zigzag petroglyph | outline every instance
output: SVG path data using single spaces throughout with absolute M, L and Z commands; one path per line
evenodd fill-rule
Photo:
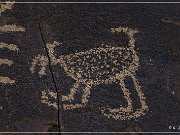
M 67 75 L 74 79 L 76 81 L 70 90 L 69 95 L 62 95 L 62 101 L 65 102 L 63 106 L 63 110 L 69 110 L 85 107 L 88 101 L 90 94 L 92 86 L 100 84 L 110 84 L 118 81 L 122 91 L 123 91 L 124 98 L 127 102 L 127 105 L 123 107 L 121 106 L 117 108 L 105 107 L 101 108 L 101 111 L 104 116 L 118 120 L 124 120 L 133 119 L 144 115 L 147 110 L 148 112 L 148 107 L 146 103 L 146 99 L 142 91 L 138 81 L 136 77 L 136 70 L 138 70 L 139 64 L 139 58 L 135 50 L 135 34 L 139 32 L 137 30 L 126 27 L 120 27 L 116 28 L 112 28 L 111 31 L 113 33 L 125 33 L 129 40 L 127 47 L 104 47 L 94 48 L 84 52 L 80 52 L 68 55 L 55 56 L 54 52 L 54 48 L 61 44 L 55 41 L 53 44 L 47 44 L 48 52 L 50 59 L 51 65 L 59 65 L 63 68 Z M 130 96 L 130 91 L 126 86 L 124 81 L 127 76 L 132 78 L 134 85 L 134 90 L 136 90 L 141 107 L 137 109 L 133 108 L 133 102 Z M 83 93 L 80 104 L 76 103 L 74 104 L 71 102 L 75 99 L 76 93 L 81 90 L 83 90 Z M 33 59 L 32 65 L 30 69 L 33 74 L 35 69 L 34 67 L 38 60 L 41 63 L 41 58 L 43 57 L 43 62 L 45 56 L 40 56 L 38 55 L 35 59 L 35 63 Z M 45 73 L 45 68 L 46 64 L 40 64 L 38 64 L 42 67 L 41 69 L 44 75 Z M 41 72 L 38 74 L 42 76 Z M 47 62 L 47 58 L 45 61 Z

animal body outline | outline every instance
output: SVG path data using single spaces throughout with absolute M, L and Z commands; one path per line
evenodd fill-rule
M 125 27 L 119 27 L 117 28 L 111 28 L 111 33 L 123 33 L 127 34 L 129 40 L 128 47 L 104 47 L 94 48 L 84 52 L 79 52 L 72 54 L 66 55 L 62 55 L 58 57 L 53 53 L 55 52 L 54 48 L 60 45 L 61 43 L 54 41 L 54 43 L 52 44 L 47 43 L 48 53 L 50 57 L 50 61 L 51 65 L 56 65 L 58 64 L 65 70 L 66 74 L 72 78 L 76 81 L 73 85 L 68 95 L 62 95 L 62 101 L 69 101 L 69 104 L 63 104 L 64 110 L 76 109 L 78 108 L 85 107 L 88 101 L 88 100 L 92 86 L 102 84 L 109 84 L 114 82 L 118 80 L 121 88 L 123 92 L 125 98 L 127 102 L 127 106 L 125 107 L 114 108 L 106 107 L 101 108 L 102 113 L 109 118 L 113 118 L 116 120 L 126 120 L 136 118 L 144 115 L 147 110 L 148 112 L 148 107 L 146 103 L 146 99 L 142 91 L 138 81 L 136 78 L 136 73 L 135 73 L 139 66 L 139 58 L 135 49 L 135 34 L 138 33 L 138 30 Z M 131 94 L 126 86 L 124 81 L 127 76 L 131 77 L 133 81 L 134 85 L 134 89 L 135 89 L 138 95 L 141 106 L 141 108 L 133 111 L 133 105 L 131 100 L 130 95 Z M 45 67 L 47 64 L 48 58 L 42 55 L 38 55 L 34 60 L 32 65 L 30 69 L 32 73 L 34 73 L 35 65 L 41 65 L 41 72 L 38 73 L 43 76 L 45 72 Z M 75 99 L 75 95 L 81 87 L 84 87 L 81 102 L 80 104 L 76 103 L 76 104 L 70 103 Z M 109 62 L 111 64 L 106 64 Z

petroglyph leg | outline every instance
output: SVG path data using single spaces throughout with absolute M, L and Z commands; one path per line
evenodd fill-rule
M 64 110 L 71 110 L 79 108 L 86 106 L 86 105 L 88 101 L 88 99 L 90 95 L 90 91 L 92 86 L 91 85 L 87 85 L 86 85 L 84 90 L 83 88 L 83 93 L 82 97 L 81 104 L 64 104 L 63 106 Z M 74 98 L 74 96 L 77 91 L 79 87 L 77 87 L 73 93 L 72 91 L 73 95 L 73 100 Z M 79 84 L 76 86 L 81 86 Z
M 125 100 L 126 98 L 127 103 L 127 107 L 123 107 L 112 109 L 114 108 L 104 108 L 102 111 L 103 114 L 109 118 L 111 117 L 117 120 L 118 119 L 122 120 L 126 120 L 126 117 L 130 115 L 130 114 L 133 110 L 132 104 L 132 100 L 130 98 L 130 93 L 128 89 L 126 87 L 124 82 L 124 78 L 122 79 L 116 78 L 121 82 L 119 83 L 122 89 L 124 96 Z
M 141 88 L 139 84 L 137 79 L 136 79 L 134 75 L 131 75 L 132 79 L 133 79 L 134 87 L 138 94 L 139 100 L 140 98 L 141 107 L 140 109 L 134 110 L 133 111 L 132 104 L 132 99 L 131 101 L 129 94 L 130 96 L 129 90 L 126 88 L 125 87 L 125 85 L 122 81 L 120 84 L 122 88 L 123 89 L 127 89 L 125 91 L 123 90 L 125 94 L 124 95 L 124 96 L 129 104 L 127 108 L 122 108 L 116 109 L 118 108 L 114 109 L 110 108 L 102 110 L 102 113 L 109 118 L 114 118 L 116 120 L 125 120 L 137 118 L 144 115 L 146 110 L 147 111 L 148 111 L 148 107 L 145 101 L 147 99 L 144 96 L 144 95 L 141 90 Z M 108 111 L 108 113 L 105 112 Z
M 145 114 L 145 111 L 146 113 L 149 109 L 146 103 L 146 98 L 143 93 L 141 89 L 141 86 L 140 86 L 138 81 L 134 75 L 131 75 L 131 77 L 133 81 L 135 87 L 135 91 L 136 90 L 141 104 L 141 108 L 139 109 L 131 115 L 132 118 L 136 118 L 141 116 Z
M 90 96 L 91 87 L 93 86 L 90 85 L 86 85 L 85 89 L 83 91 L 82 100 L 82 104 L 83 102 L 84 106 L 87 104 L 89 96 Z
M 69 95 L 66 96 L 62 95 L 62 101 L 69 101 L 74 100 L 74 97 L 76 93 L 77 92 L 80 85 L 79 82 L 76 82 L 70 90 L 70 91 Z

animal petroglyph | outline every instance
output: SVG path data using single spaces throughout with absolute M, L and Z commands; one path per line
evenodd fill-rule
M 0 26 L 0 34 L 12 32 L 25 32 L 25 28 L 20 26 L 17 26 L 13 24 L 12 25 L 8 25 Z M 4 42 L 0 42 L 0 49 L 8 49 L 8 50 L 16 52 L 19 51 L 19 47 L 18 49 L 17 45 L 12 44 L 8 44 Z M 0 4 L 1 8 L 0 6 L 0 14 L 8 10 L 12 9 L 14 2 L 8 2 L 5 4 Z M 15 83 L 15 80 L 13 80 L 8 77 L 0 76 L 0 85 L 1 83 L 4 84 L 11 84 Z M 0 65 L 6 65 L 11 66 L 13 63 L 13 61 L 6 58 L 0 58 Z
M 88 101 L 88 100 L 92 86 L 100 84 L 109 84 L 118 81 L 121 88 L 123 92 L 123 95 L 128 104 L 124 107 L 120 107 L 116 108 L 107 107 L 101 108 L 102 113 L 109 118 L 113 118 L 117 120 L 126 120 L 136 118 L 144 115 L 147 110 L 148 112 L 148 107 L 145 101 L 146 99 L 136 78 L 136 73 L 134 72 L 138 69 L 139 63 L 139 58 L 135 50 L 135 35 L 139 31 L 126 27 L 120 27 L 116 28 L 112 28 L 111 31 L 113 33 L 125 33 L 128 37 L 129 41 L 127 47 L 109 47 L 111 46 L 104 47 L 94 48 L 84 52 L 80 52 L 68 55 L 62 55 L 58 57 L 54 54 L 54 48 L 61 44 L 55 41 L 53 44 L 47 44 L 48 52 L 50 59 L 51 65 L 59 65 L 65 70 L 66 74 L 72 78 L 76 81 L 73 85 L 70 91 L 69 95 L 62 95 L 62 99 L 65 103 L 63 105 L 64 110 L 76 109 L 77 108 L 85 107 Z M 131 77 L 134 84 L 134 88 L 136 91 L 141 104 L 141 108 L 135 110 L 133 107 L 133 102 L 130 97 L 130 91 L 126 86 L 124 81 L 127 76 Z M 72 102 L 75 98 L 76 93 L 81 90 L 82 88 L 83 93 L 82 98 L 80 104 L 73 104 Z M 34 72 L 34 61 L 30 69 L 33 74 Z M 36 61 L 41 60 L 39 59 L 46 56 L 41 56 L 35 57 Z M 45 71 L 45 65 L 41 64 L 43 69 L 43 74 Z M 68 104 L 65 102 L 70 102 Z

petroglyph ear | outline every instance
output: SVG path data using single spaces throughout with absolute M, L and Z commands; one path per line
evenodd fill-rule
M 122 32 L 126 34 L 127 34 L 127 35 L 129 39 L 129 43 L 128 41 L 129 48 L 133 50 L 135 46 L 135 34 L 139 32 L 137 29 L 133 29 L 126 27 L 119 27 L 117 28 L 111 28 L 111 32 L 113 33 L 117 32 L 118 33 Z
M 55 65 L 59 62 L 58 59 L 57 59 L 55 54 L 54 53 L 55 50 L 54 49 L 55 47 L 60 46 L 61 43 L 60 43 L 56 41 L 54 41 L 53 44 L 47 43 L 46 46 L 48 50 L 48 54 L 50 58 L 51 64 L 54 65 Z

